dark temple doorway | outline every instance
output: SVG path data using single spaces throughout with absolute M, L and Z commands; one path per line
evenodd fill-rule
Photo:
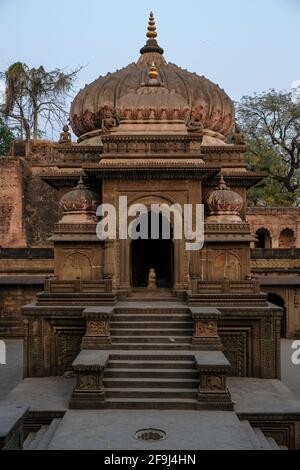
M 131 242 L 131 257 L 132 287 L 147 287 L 148 283 L 149 270 L 154 267 L 156 274 L 157 288 L 171 288 L 173 285 L 173 251 L 172 228 L 167 218 L 160 214 L 159 215 L 159 239 L 151 239 L 151 212 L 149 212 L 147 217 L 148 219 L 148 239 L 142 239 L 140 238 Z M 162 232 L 162 224 L 169 224 L 170 239 L 163 239 Z
M 287 337 L 287 314 L 286 305 L 284 300 L 280 295 L 273 293 L 269 293 L 268 296 L 268 300 L 269 302 L 282 308 L 283 310 L 283 315 L 281 319 L 281 338 L 283 338 L 283 339 Z

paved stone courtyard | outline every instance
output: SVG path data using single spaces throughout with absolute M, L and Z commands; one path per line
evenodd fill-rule
M 7 356 L 7 365 L 0 365 L 0 401 L 22 380 L 23 343 L 22 340 L 6 340 Z M 291 356 L 293 351 L 291 348 L 293 341 L 289 340 L 282 340 L 281 344 L 282 366 L 282 382 L 293 391 L 300 400 L 300 365 L 296 366 L 291 363 Z

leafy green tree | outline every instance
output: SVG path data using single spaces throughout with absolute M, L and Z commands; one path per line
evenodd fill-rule
M 274 89 L 268 92 L 244 97 L 237 106 L 237 118 L 245 134 L 249 147 L 246 157 L 250 168 L 268 172 L 268 177 L 249 191 L 249 199 L 256 203 L 261 201 L 270 206 L 279 205 L 285 206 L 298 205 L 300 194 L 299 188 L 300 178 L 300 105 L 293 103 L 291 93 L 276 92 Z
M 4 156 L 8 155 L 9 148 L 10 144 L 15 138 L 15 136 L 11 128 L 7 126 L 7 125 L 0 117 L 0 156 Z

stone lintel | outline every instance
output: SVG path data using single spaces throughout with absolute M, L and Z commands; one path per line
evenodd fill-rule
M 211 307 L 190 307 L 190 311 L 193 318 L 196 319 L 211 320 L 216 319 L 214 320 L 219 320 L 222 314 L 217 308 Z
M 107 351 L 95 350 L 82 350 L 78 355 L 74 361 L 73 360 L 72 366 L 74 370 L 83 370 L 90 367 L 90 370 L 103 370 L 105 367 L 108 360 L 109 354 Z
M 88 307 L 84 309 L 83 314 L 84 318 L 102 318 L 109 317 L 113 314 L 114 310 L 114 308 L 109 306 L 102 306 L 96 307 L 98 306 L 91 306 L 93 307 Z
M 197 368 L 203 370 L 220 370 L 229 371 L 231 367 L 230 363 L 225 356 L 222 351 L 202 351 L 194 353 Z

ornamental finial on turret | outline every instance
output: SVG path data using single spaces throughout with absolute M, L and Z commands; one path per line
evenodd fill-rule
M 152 62 L 152 64 L 150 68 L 149 69 L 148 75 L 150 79 L 157 79 L 159 75 L 158 70 L 154 62 Z
M 149 20 L 148 31 L 146 36 L 150 39 L 155 39 L 157 36 L 155 21 L 154 16 L 152 11 L 151 10 Z
M 164 51 L 163 50 L 158 44 L 156 38 L 157 38 L 156 25 L 154 17 L 153 12 L 150 12 L 149 20 L 148 25 L 148 30 L 146 35 L 148 39 L 145 45 L 140 51 L 142 55 L 148 53 L 157 53 L 161 55 L 163 55 Z M 150 62 L 149 66 L 152 63 Z

